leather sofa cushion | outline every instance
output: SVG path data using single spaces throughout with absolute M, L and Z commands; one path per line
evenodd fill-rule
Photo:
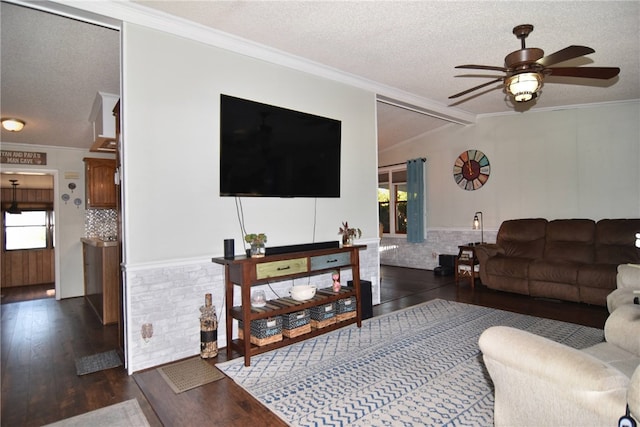
M 529 295 L 536 297 L 540 297 L 556 299 L 567 301 L 580 302 L 580 289 L 573 284 L 563 283 L 559 282 L 541 281 L 530 279 L 529 282 Z
M 486 262 L 485 268 L 488 275 L 501 276 L 507 276 L 517 278 L 527 278 L 529 273 L 529 264 L 533 261 L 528 258 L 506 257 L 501 255 L 497 255 Z
M 617 266 L 613 264 L 592 264 L 590 265 L 583 265 L 579 267 L 577 283 L 580 287 L 588 287 L 615 290 L 616 286 L 616 272 Z
M 559 261 L 539 260 L 533 260 L 529 266 L 529 279 L 532 280 L 559 283 L 575 285 L 577 283 L 579 264 Z
M 640 263 L 640 248 L 635 247 L 635 233 L 640 232 L 640 219 L 604 219 L 597 222 L 596 227 L 596 263 L 613 264 Z
M 579 289 L 580 298 L 580 302 L 591 305 L 606 306 L 606 299 L 608 294 L 611 293 L 611 289 L 602 289 L 598 288 L 581 286 L 577 289 Z
M 544 259 L 551 261 L 563 261 L 581 263 L 593 263 L 595 258 L 595 250 L 594 246 L 595 234 L 595 221 L 587 219 L 563 219 L 550 221 L 547 225 Z
M 505 256 L 522 258 L 539 259 L 543 257 L 544 251 L 546 228 L 548 221 L 545 219 L 537 218 L 535 219 L 520 219 L 504 221 L 501 225 L 497 237 L 497 244 L 503 248 Z

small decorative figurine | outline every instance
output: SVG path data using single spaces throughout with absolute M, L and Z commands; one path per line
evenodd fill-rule
M 332 273 L 333 287 L 333 291 L 335 292 L 339 292 L 341 287 L 340 280 L 339 282 L 340 278 L 339 272 L 336 271 Z

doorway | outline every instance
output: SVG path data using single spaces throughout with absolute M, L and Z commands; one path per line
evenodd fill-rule
M 3 171 L 0 176 L 0 185 L 2 193 L 2 211 L 0 216 L 2 253 L 1 272 L 2 304 L 13 302 L 56 297 L 56 260 L 55 247 L 56 235 L 54 201 L 55 197 L 54 190 L 55 174 L 44 172 L 15 170 L 9 172 Z
M 85 168 L 82 158 L 93 156 L 85 151 L 105 153 L 94 146 L 104 134 L 95 122 L 100 122 L 92 108 L 97 93 L 121 94 L 121 37 L 122 21 L 53 2 L 25 2 L 13 3 L 2 1 L 0 5 L 3 31 L 12 37 L 2 37 L 3 77 L 2 82 L 3 112 L 17 116 L 28 123 L 22 132 L 8 134 L 3 130 L 3 149 L 29 150 L 33 147 L 50 153 L 48 167 L 55 169 L 54 178 L 55 221 L 57 236 L 55 240 L 55 300 L 71 299 L 85 295 L 81 238 L 87 236 L 84 196 L 80 180 Z M 125 331 L 121 331 L 120 347 L 124 348 Z M 4 64 L 11 64 L 11 72 L 4 73 Z M 124 320 L 121 313 L 119 327 L 124 329 Z M 78 186 L 74 195 L 71 184 Z

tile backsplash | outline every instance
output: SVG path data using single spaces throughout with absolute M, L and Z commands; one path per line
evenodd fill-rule
M 117 233 L 117 211 L 114 209 L 87 209 L 85 219 L 85 237 L 90 238 L 98 238 L 106 240 L 115 240 Z

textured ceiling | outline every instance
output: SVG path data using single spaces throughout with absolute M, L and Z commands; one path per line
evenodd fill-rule
M 513 26 L 532 23 L 535 28 L 527 40 L 527 47 L 539 47 L 549 54 L 573 44 L 592 47 L 596 53 L 560 66 L 619 66 L 622 70 L 619 77 L 605 82 L 586 79 L 547 78 L 541 97 L 533 102 L 518 106 L 517 110 L 640 99 L 640 2 L 488 1 L 283 1 L 253 2 L 136 1 L 141 4 L 250 40 L 395 88 L 428 100 L 476 114 L 511 112 L 516 109 L 497 83 L 452 102 L 449 96 L 490 80 L 486 78 L 453 76 L 472 73 L 467 70 L 454 70 L 455 65 L 465 64 L 502 65 L 507 54 L 520 48 L 520 42 L 512 33 Z M 384 149 L 402 140 L 447 123 L 384 106 L 380 110 L 379 148 Z M 474 74 L 491 75 L 495 73 L 481 71 Z M 574 84 L 552 84 L 554 82 L 570 82 Z M 579 80 L 586 85 L 575 84 Z
M 573 2 L 485 1 L 470 2 L 430 1 L 138 1 L 119 3 L 119 7 L 131 7 L 162 15 L 166 13 L 227 33 L 277 52 L 283 52 L 344 73 L 380 87 L 379 93 L 396 91 L 420 107 L 432 105 L 470 114 L 494 114 L 545 108 L 640 99 L 640 1 Z M 119 33 L 114 31 L 2 2 L 2 115 L 16 115 L 28 121 L 28 127 L 20 134 L 2 133 L 2 141 L 65 146 L 90 146 L 92 133 L 88 117 L 97 90 L 115 93 L 119 90 Z M 619 66 L 622 73 L 616 78 L 605 82 L 586 79 L 547 78 L 541 95 L 536 101 L 514 107 L 497 83 L 452 103 L 448 96 L 487 81 L 476 74 L 495 75 L 490 72 L 471 73 L 453 68 L 461 64 L 503 65 L 505 55 L 520 48 L 520 43 L 512 33 L 512 27 L 526 22 L 536 27 L 526 42 L 528 47 L 539 47 L 549 54 L 573 44 L 592 47 L 595 53 L 559 66 Z M 383 150 L 395 144 L 448 123 L 416 112 L 379 103 L 379 149 Z
M 44 174 L 11 173 L 2 172 L 0 175 L 1 188 L 12 188 L 11 180 L 15 179 L 17 185 L 16 189 L 49 189 L 53 188 L 53 182 L 54 180 L 52 175 Z
M 28 123 L 21 133 L 12 133 L 2 130 L 2 141 L 66 147 L 90 147 L 93 137 L 93 128 L 89 118 L 97 91 L 119 94 L 119 32 L 109 29 L 3 2 L 0 6 L 1 18 L 1 101 L 2 117 L 17 117 Z

